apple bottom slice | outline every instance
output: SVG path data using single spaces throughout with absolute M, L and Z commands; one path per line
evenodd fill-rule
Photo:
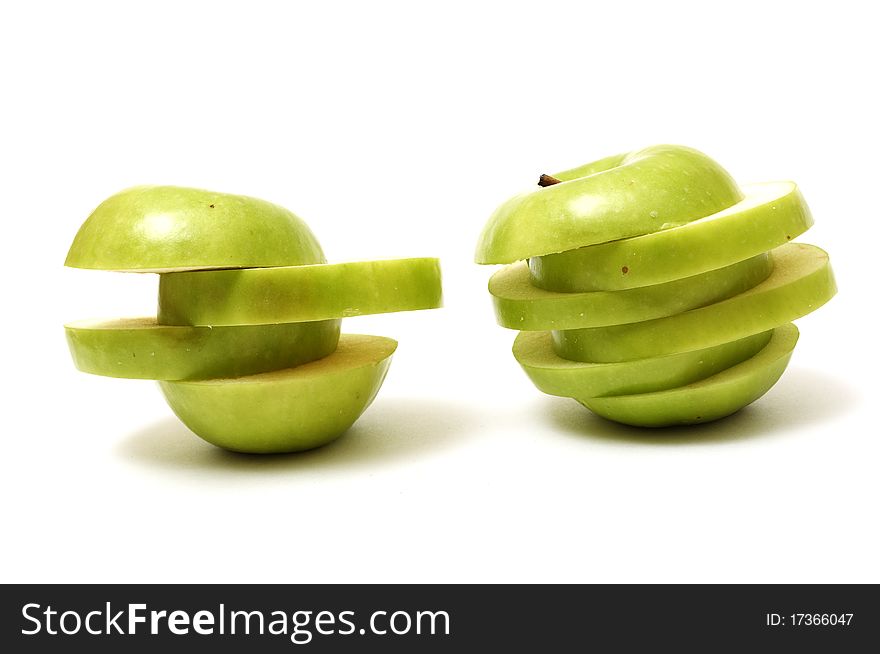
M 520 332 L 513 345 L 514 357 L 538 389 L 547 394 L 568 397 L 595 397 L 652 392 L 686 385 L 713 375 L 745 360 L 759 352 L 771 339 L 772 330 L 727 343 L 700 350 L 672 355 L 617 363 L 592 363 L 571 361 L 555 355 L 549 332 Z
M 336 348 L 341 320 L 235 327 L 195 327 L 159 325 L 154 318 L 133 318 L 102 321 L 79 321 L 65 326 L 68 344 L 76 367 L 83 372 L 112 377 L 161 380 L 185 380 L 246 375 L 296 366 L 328 355 Z
M 533 284 L 542 288 L 566 292 L 600 290 L 619 290 L 656 284 L 698 274 L 741 261 L 784 244 L 806 231 L 813 223 L 812 215 L 796 185 L 789 181 L 744 186 L 745 199 L 729 208 L 707 217 L 678 226 L 631 238 L 614 241 L 529 259 Z
M 584 328 L 614 325 L 635 322 L 672 315 L 734 296 L 760 283 L 770 275 L 773 264 L 768 254 L 763 253 L 744 261 L 698 275 L 662 284 L 619 291 L 602 291 L 567 293 L 544 290 L 531 285 L 527 263 L 521 262 L 507 266 L 493 275 L 489 282 L 489 290 L 492 295 L 497 321 L 502 326 L 523 331 Z
M 702 349 L 769 330 L 810 313 L 828 301 L 837 291 L 827 253 L 812 245 L 793 243 L 782 246 L 771 253 L 774 263 L 773 271 L 768 278 L 753 288 L 728 299 L 667 317 L 629 324 L 584 329 L 553 331 L 554 351 L 564 358 L 578 361 L 601 362 L 628 361 Z
M 376 336 L 342 334 L 335 352 L 322 359 L 293 368 L 244 377 L 191 382 L 159 382 L 165 398 L 176 415 L 196 434 L 210 443 L 229 450 L 252 453 L 279 453 L 310 449 L 330 442 L 346 431 L 372 402 L 384 380 L 397 344 L 393 339 Z
M 164 324 L 214 325 L 237 325 L 318 320 L 391 312 L 437 308 L 441 303 L 441 280 L 439 262 L 434 258 L 399 259 L 239 270 L 210 271 L 167 274 L 160 277 L 159 298 L 159 321 Z
M 759 398 L 773 386 L 785 370 L 798 338 L 798 330 L 792 323 L 775 329 L 769 343 L 758 353 L 745 361 L 705 379 L 680 387 L 657 392 L 596 398 L 576 399 L 587 408 L 606 419 L 638 427 L 659 427 L 708 422 L 730 415 Z

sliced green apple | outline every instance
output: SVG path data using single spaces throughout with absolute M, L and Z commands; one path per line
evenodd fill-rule
M 670 315 L 709 304 L 741 293 L 766 279 L 772 270 L 772 259 L 765 253 L 735 264 L 690 277 L 656 285 L 619 291 L 598 291 L 578 293 L 565 293 L 544 290 L 531 285 L 527 263 L 519 262 L 505 267 L 490 278 L 489 284 L 498 323 L 505 327 L 522 330 L 554 330 L 605 326 L 646 320 Z
M 480 264 L 512 263 L 516 261 L 658 231 L 666 226 L 687 223 L 718 212 L 738 202 L 744 197 L 735 182 L 724 169 L 703 153 L 682 146 L 662 145 L 606 159 L 553 176 L 561 182 L 516 196 L 499 207 L 489 220 L 479 239 L 475 259 Z
M 275 266 L 323 263 L 325 259 L 319 243 L 305 222 L 287 209 L 259 199 L 204 190 L 170 186 L 141 186 L 122 191 L 101 203 L 81 226 L 69 250 L 65 265 L 79 268 L 140 272 L 158 272 L 200 269 Z
M 535 285 L 548 290 L 567 291 L 619 290 L 657 284 L 702 273 L 747 259 L 782 245 L 806 231 L 813 223 L 812 216 L 802 195 L 793 182 L 777 182 L 744 186 L 745 198 L 737 204 L 706 217 L 675 227 L 639 236 L 530 259 L 531 277 Z
M 568 397 L 597 397 L 658 391 L 685 385 L 713 375 L 754 355 L 769 342 L 772 332 L 768 331 L 731 342 L 699 350 L 664 356 L 616 363 L 597 363 L 577 362 L 561 358 L 554 352 L 550 334 L 546 332 L 521 332 L 513 343 L 513 355 L 538 389 L 547 394 Z
M 217 446 L 240 452 L 265 453 L 298 451 L 320 446 L 338 437 L 350 427 L 374 399 L 384 379 L 397 344 L 392 338 L 345 334 L 340 337 L 336 351 L 325 358 L 293 368 L 245 377 L 194 382 L 160 382 L 162 391 L 175 414 L 198 436 Z
M 83 372 L 112 377 L 163 380 L 184 380 L 247 375 L 296 366 L 328 355 L 336 348 L 341 320 L 235 327 L 195 327 L 159 325 L 153 317 L 103 321 L 79 321 L 65 326 L 68 343 L 76 367 Z
M 793 243 L 776 248 L 771 254 L 774 261 L 773 272 L 765 281 L 740 294 L 713 304 L 667 317 L 623 325 L 553 332 L 554 349 L 561 357 L 578 361 L 613 362 L 653 357 L 705 348 L 739 339 L 749 335 L 769 330 L 812 312 L 834 296 L 836 287 L 827 253 L 812 245 Z
M 602 417 L 625 424 L 642 427 L 657 427 L 708 422 L 730 415 L 759 398 L 773 386 L 785 370 L 798 338 L 798 330 L 792 323 L 776 328 L 769 343 L 753 357 L 705 379 L 680 387 L 656 392 L 593 398 L 575 398 L 585 406 Z
M 435 258 L 403 259 L 269 268 L 178 273 L 161 275 L 159 292 L 159 321 L 164 324 L 218 325 L 238 325 L 319 320 L 380 313 L 435 308 L 440 306 L 442 293 L 439 263 Z

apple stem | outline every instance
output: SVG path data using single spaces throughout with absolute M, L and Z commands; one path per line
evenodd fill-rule
M 539 187 L 546 187 L 554 185 L 562 182 L 562 181 L 552 176 L 545 174 L 541 174 L 538 183 Z

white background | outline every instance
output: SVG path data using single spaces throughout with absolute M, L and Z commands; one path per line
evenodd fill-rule
M 2 581 L 230 581 L 879 582 L 878 489 L 876 286 L 879 43 L 868 3 L 686 3 L 448 2 L 168 3 L 5 3 L 0 11 L 0 182 L 2 190 L 3 388 L 0 572 Z M 471 264 L 477 234 L 495 206 L 545 173 L 663 141 L 691 145 L 718 159 L 742 182 L 794 179 L 810 201 L 817 224 L 803 239 L 829 250 L 842 290 L 829 305 L 799 322 L 802 337 L 788 372 L 769 394 L 733 418 L 700 428 L 647 432 L 607 424 L 568 400 L 540 395 L 508 354 L 514 334 L 495 325 L 485 284 L 491 270 Z M 309 221 L 331 260 L 428 255 L 443 258 L 446 304 L 443 310 L 348 320 L 345 331 L 385 334 L 401 341 L 390 375 L 376 402 L 344 439 L 299 457 L 246 457 L 225 453 L 197 439 L 172 416 L 153 383 L 99 378 L 73 370 L 61 324 L 79 318 L 148 314 L 154 310 L 156 277 L 63 269 L 62 262 L 78 226 L 102 198 L 139 183 L 170 183 L 259 196 L 287 206 Z

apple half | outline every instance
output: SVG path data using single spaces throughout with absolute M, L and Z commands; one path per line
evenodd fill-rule
M 222 326 L 321 320 L 372 314 L 438 308 L 442 299 L 441 276 L 438 260 L 432 257 L 343 263 L 165 274 L 160 276 L 158 320 L 164 324 L 207 325 Z
M 598 415 L 617 422 L 638 427 L 661 427 L 709 422 L 732 414 L 763 396 L 778 380 L 786 368 L 798 338 L 798 330 L 792 323 L 776 328 L 768 344 L 751 358 L 707 378 L 680 387 L 654 392 L 593 398 L 575 397 L 579 402 Z
M 831 299 L 836 292 L 836 285 L 827 253 L 815 246 L 799 243 L 791 243 L 778 248 L 771 253 L 774 263 L 773 271 L 767 279 L 743 293 L 710 305 L 662 318 L 621 325 L 583 329 L 552 331 L 554 349 L 559 356 L 576 361 L 615 362 L 660 356 L 710 347 L 769 330 L 810 313 Z
M 305 222 L 287 209 L 260 199 L 205 190 L 170 186 L 139 186 L 117 193 L 100 204 L 80 227 L 69 250 L 65 265 L 78 268 L 134 272 L 161 272 L 202 269 L 257 267 L 323 263 L 325 259 L 319 243 Z
M 521 330 L 561 330 L 614 325 L 647 320 L 671 315 L 710 304 L 736 295 L 757 285 L 770 275 L 773 265 L 771 257 L 764 253 L 734 264 L 693 276 L 655 285 L 616 291 L 558 292 L 541 289 L 532 285 L 527 264 L 523 261 L 506 266 L 490 278 L 489 291 L 492 296 L 497 322 L 504 327 Z
M 78 321 L 64 326 L 74 365 L 81 371 L 98 375 L 121 378 L 163 380 L 190 380 L 247 375 L 295 366 L 327 356 L 334 351 L 338 342 L 341 320 L 235 327 L 198 327 L 161 325 L 152 317 L 127 319 Z
M 374 399 L 387 373 L 397 342 L 392 339 L 378 336 L 343 334 L 335 351 L 324 358 L 292 368 L 243 377 L 185 382 L 160 382 L 161 389 L 170 407 L 186 426 L 206 441 L 229 450 L 251 453 L 279 453 L 305 450 L 323 445 L 337 438 L 350 428 Z

